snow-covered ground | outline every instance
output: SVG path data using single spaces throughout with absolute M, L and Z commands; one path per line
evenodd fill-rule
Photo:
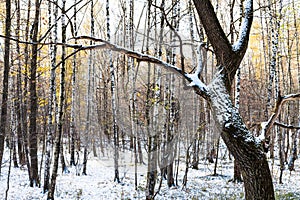
M 112 158 L 105 157 L 101 158 L 90 157 L 87 168 L 88 176 L 76 176 L 76 168 L 69 168 L 70 173 L 66 174 L 58 174 L 55 195 L 55 199 L 68 199 L 72 200 L 79 199 L 93 200 L 120 199 L 145 199 L 145 191 L 146 177 L 145 175 L 146 165 L 138 165 L 138 190 L 134 190 L 134 166 L 130 158 L 120 161 L 120 172 L 121 184 L 113 183 L 114 173 Z M 220 161 L 217 172 L 220 176 L 211 176 L 215 165 L 202 161 L 199 170 L 189 169 L 187 187 L 186 189 L 182 190 L 182 180 L 184 173 L 184 163 L 180 163 L 178 182 L 179 187 L 168 188 L 164 179 L 160 192 L 157 194 L 156 199 L 218 199 L 244 199 L 243 185 L 229 182 L 232 177 L 233 169 L 232 161 Z M 26 169 L 15 168 L 11 168 L 11 172 L 8 195 L 8 199 L 15 200 L 23 200 L 46 199 L 46 195 L 42 193 L 42 188 L 30 188 Z M 297 169 L 291 174 L 286 170 L 283 179 L 284 184 L 276 184 L 279 173 L 279 165 L 270 166 L 275 177 L 274 182 L 277 199 L 300 199 L 300 163 L 298 159 L 296 165 Z M 0 199 L 4 199 L 7 188 L 8 168 L 9 164 L 7 161 L 2 167 L 2 173 L 0 181 Z

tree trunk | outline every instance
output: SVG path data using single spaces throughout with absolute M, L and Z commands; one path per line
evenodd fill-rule
M 53 200 L 54 198 L 54 194 L 56 183 L 59 159 L 59 154 L 64 152 L 61 152 L 61 146 L 63 123 L 63 117 L 65 98 L 65 60 L 66 52 L 65 47 L 63 44 L 62 49 L 60 72 L 60 82 L 59 101 L 58 122 L 58 131 L 56 135 L 55 141 L 54 152 L 54 160 L 52 173 L 51 177 L 51 181 L 48 194 L 47 197 L 48 200 Z M 61 19 L 62 23 L 62 42 L 65 43 L 66 41 L 66 34 L 65 12 L 65 7 L 66 1 L 64 0 L 62 2 L 62 12 L 63 14 Z
M 55 135 L 55 131 L 56 129 L 54 126 L 53 121 L 53 117 L 55 117 L 54 110 L 54 99 L 56 99 L 55 94 L 56 96 L 56 75 L 55 71 L 56 67 L 56 58 L 57 48 L 54 44 L 50 46 L 50 51 L 49 53 L 51 58 L 50 62 L 51 66 L 50 80 L 49 89 L 49 93 L 48 114 L 48 123 L 46 141 L 46 154 L 45 158 L 44 175 L 44 188 L 43 186 L 44 193 L 48 191 L 49 187 L 50 174 L 51 156 L 51 152 L 53 148 L 52 140 Z M 57 42 L 57 22 L 58 6 L 55 6 L 54 11 L 54 13 L 52 13 L 52 3 L 49 2 L 48 8 L 49 20 L 49 30 L 52 26 L 52 22 L 54 22 L 54 29 L 52 34 L 52 32 L 49 34 L 49 38 L 50 42 Z M 54 15 L 54 19 L 52 19 L 52 14 Z
M 218 159 L 219 155 L 219 148 L 220 138 L 218 138 L 216 144 L 216 153 L 215 154 L 216 156 L 214 164 L 215 164 L 214 169 L 213 176 L 217 176 L 217 167 L 218 161 L 219 157 Z
M 72 90 L 71 101 L 71 105 L 70 124 L 70 135 L 71 139 L 70 156 L 70 166 L 75 166 L 75 144 L 76 136 L 75 117 L 75 104 L 76 82 L 76 68 L 77 58 L 76 54 L 74 54 L 72 68 L 72 80 L 71 84 Z M 74 35 L 76 38 L 78 30 L 77 29 L 77 8 L 76 3 L 77 5 L 77 0 L 75 0 L 74 3 L 74 19 L 73 23 Z M 75 44 L 77 44 L 77 40 L 75 40 Z
M 119 140 L 117 124 L 117 118 L 116 95 L 115 76 L 115 68 L 112 59 L 112 53 L 113 52 L 109 51 L 109 61 L 111 88 L 111 96 L 112 116 L 112 128 L 113 132 L 114 150 L 114 166 L 115 174 L 114 181 L 118 182 L 119 183 L 120 182 L 119 173 L 119 147 Z M 110 14 L 109 0 L 107 0 L 106 3 L 106 7 L 107 27 L 107 36 L 109 42 L 111 37 L 110 32 Z
M 10 42 L 9 37 L 10 39 L 11 21 L 11 2 L 12 1 L 8 0 L 6 2 L 6 10 L 5 29 L 5 33 L 6 39 L 5 37 L 4 62 L 3 82 L 2 99 L 1 109 L 0 128 L 0 164 L 2 163 L 2 159 L 4 150 L 4 143 L 6 128 L 6 123 L 8 118 L 7 114 L 8 86 L 8 82 L 10 67 Z M 1 164 L 0 166 L 0 176 L 1 174 Z
M 300 133 L 300 131 L 299 130 L 292 132 L 292 141 L 291 154 L 289 158 L 288 165 L 288 169 L 291 171 L 295 170 L 295 165 L 294 167 L 295 160 L 296 160 L 298 156 L 297 151 L 298 140 L 298 136 Z M 300 121 L 299 119 L 298 125 L 300 126 Z
M 86 103 L 86 121 L 85 125 L 84 144 L 84 152 L 83 165 L 83 169 L 82 173 L 83 175 L 87 175 L 86 169 L 87 171 L 88 151 L 89 139 L 91 123 L 91 118 L 90 120 L 91 114 L 91 110 L 93 97 L 91 96 L 93 95 L 91 91 L 92 91 L 91 81 L 92 71 L 94 63 L 94 52 L 95 51 L 91 50 L 89 52 L 88 64 L 87 79 L 87 84 Z M 93 15 L 94 4 L 93 0 L 91 0 L 91 10 L 90 14 L 91 18 L 91 22 L 90 26 L 91 32 L 91 37 L 94 37 L 94 13 Z M 90 45 L 93 45 L 93 43 L 91 40 Z
M 201 94 L 209 101 L 217 127 L 221 133 L 221 137 L 236 160 L 241 168 L 242 175 L 244 179 L 245 194 L 246 200 L 263 199 L 275 199 L 272 179 L 267 160 L 260 142 L 256 140 L 246 127 L 238 111 L 234 106 L 230 96 L 231 86 L 238 68 L 244 56 L 248 46 L 250 32 L 253 19 L 253 0 L 245 0 L 244 17 L 239 36 L 237 42 L 233 45 L 230 44 L 227 37 L 222 28 L 211 3 L 209 0 L 194 1 L 195 6 L 208 38 L 214 50 L 217 61 L 217 71 L 211 83 L 204 90 L 202 85 L 198 84 Z
M 32 46 L 32 55 L 30 73 L 29 89 L 30 93 L 30 114 L 29 118 L 30 122 L 29 127 L 30 149 L 31 168 L 31 174 L 30 185 L 31 187 L 40 185 L 40 182 L 38 174 L 38 158 L 37 154 L 38 148 L 38 141 L 37 143 L 38 137 L 37 126 L 38 104 L 38 100 L 36 88 L 37 82 L 36 76 L 37 74 L 37 69 L 38 63 L 37 65 L 38 53 L 38 43 L 37 45 L 38 37 L 39 20 L 40 14 L 40 1 L 36 0 L 35 3 L 35 16 L 33 26 L 32 42 L 34 43 Z
M 29 54 L 30 56 L 29 49 L 29 44 L 25 44 L 24 51 L 24 66 L 25 64 L 24 71 L 24 77 L 23 81 L 24 81 L 23 91 L 20 99 L 21 105 L 21 120 L 22 132 L 23 146 L 25 154 L 25 158 L 28 174 L 29 182 L 31 178 L 30 163 L 29 153 L 28 128 L 28 115 L 27 111 L 28 107 L 28 95 L 29 97 L 28 90 L 28 78 L 29 74 L 28 70 L 29 66 Z M 31 6 L 31 0 L 29 0 L 28 3 L 25 32 L 25 41 L 29 41 L 29 32 L 30 22 Z
M 17 81 L 16 85 L 17 85 L 16 94 L 19 98 L 19 100 L 15 102 L 16 111 L 17 119 L 17 148 L 20 166 L 25 164 L 25 160 L 24 145 L 23 147 L 24 142 L 22 136 L 22 130 L 23 132 L 21 113 L 21 103 L 23 102 L 22 91 L 22 79 L 21 81 L 22 73 L 22 61 L 19 59 L 17 63 L 18 66 L 17 71 Z M 16 10 L 17 21 L 16 34 L 17 39 L 20 39 L 20 23 L 21 17 L 20 0 L 16 0 L 15 2 Z M 21 55 L 20 45 L 17 41 L 16 44 L 16 49 L 17 55 Z
M 241 169 L 244 181 L 245 193 L 246 200 L 257 200 L 274 199 L 274 192 L 272 180 L 266 157 L 261 147 L 257 142 L 253 135 L 248 131 L 241 118 L 238 112 L 234 107 L 230 98 L 230 96 L 225 86 L 224 80 L 224 76 L 220 74 L 217 74 L 213 82 L 208 87 L 211 97 L 210 102 L 214 118 L 218 127 L 221 132 L 221 136 L 231 153 L 237 161 Z
M 234 160 L 234 173 L 233 182 L 238 182 L 236 183 L 242 182 L 242 178 L 241 171 L 240 167 L 237 161 L 238 160 Z

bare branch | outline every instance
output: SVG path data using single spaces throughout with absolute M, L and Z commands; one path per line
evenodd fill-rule
M 207 88 L 207 86 L 200 80 L 196 74 L 190 74 L 184 73 L 181 69 L 166 62 L 153 56 L 135 51 L 116 45 L 109 42 L 100 38 L 96 38 L 88 36 L 80 36 L 72 38 L 78 40 L 83 39 L 92 40 L 96 42 L 101 42 L 105 45 L 100 47 L 103 48 L 111 50 L 128 56 L 136 59 L 140 62 L 147 62 L 159 65 L 170 71 L 172 71 L 179 75 L 180 75 L 190 82 L 189 86 L 193 87 L 197 94 L 201 95 L 204 99 L 209 99 L 209 94 Z M 99 49 L 99 45 L 93 45 L 84 47 L 85 49 L 94 47 Z
M 42 45 L 48 45 L 52 44 L 59 45 L 63 45 L 69 48 L 77 49 L 76 51 L 67 56 L 65 59 L 69 58 L 80 51 L 84 50 L 97 49 L 107 49 L 124 54 L 130 57 L 135 58 L 140 62 L 148 62 L 159 65 L 163 67 L 180 75 L 190 82 L 189 86 L 193 87 L 197 94 L 201 95 L 204 99 L 209 99 L 209 94 L 206 85 L 194 74 L 188 74 L 182 71 L 182 69 L 176 67 L 151 55 L 145 54 L 118 46 L 100 38 L 96 38 L 88 36 L 78 36 L 71 39 L 84 40 L 92 40 L 96 42 L 100 42 L 103 44 L 89 45 L 85 45 L 87 46 L 75 44 L 57 43 L 50 43 L 28 42 L 12 38 L 9 38 L 10 40 L 31 45 L 35 44 Z M 62 63 L 58 63 L 55 68 L 56 68 Z M 0 34 L 0 37 L 6 38 L 6 37 Z
M 291 94 L 283 96 L 278 95 L 280 96 L 277 99 L 277 100 L 273 114 L 271 116 L 267 122 L 262 123 L 263 127 L 262 128 L 262 136 L 266 138 L 269 136 L 269 133 L 271 129 L 275 123 L 275 121 L 279 115 L 282 107 L 283 106 L 285 102 L 293 100 L 300 99 L 300 93 L 296 93 L 298 94 Z
M 286 124 L 278 122 L 274 122 L 274 125 L 281 126 L 279 127 L 290 129 L 298 129 L 296 130 L 300 129 L 300 127 Z
M 176 36 L 178 38 L 179 42 L 181 62 L 181 65 L 182 73 L 185 73 L 184 66 L 184 60 L 185 58 L 183 52 L 183 44 L 181 36 L 179 34 L 168 20 L 167 17 L 167 16 L 163 7 L 160 7 L 153 4 L 153 6 L 161 10 L 162 13 L 164 17 L 165 21 L 167 25 Z
M 3 35 L 0 34 L 0 38 L 7 38 L 12 41 L 23 44 L 34 45 L 57 45 L 61 46 L 65 45 L 67 47 L 75 49 L 78 49 L 83 47 L 83 45 L 79 44 L 67 44 L 60 42 L 30 42 L 22 40 L 16 39 L 12 37 L 7 37 Z M 89 47 L 85 47 L 83 48 L 87 48 Z
M 202 50 L 203 52 L 203 48 L 205 45 L 205 43 L 200 43 L 197 50 L 198 56 L 198 63 L 197 68 L 195 73 L 200 77 L 201 74 L 203 70 L 203 60 L 202 56 L 203 58 L 203 54 Z

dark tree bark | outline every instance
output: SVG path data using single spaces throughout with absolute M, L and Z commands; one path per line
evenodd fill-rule
M 234 160 L 234 173 L 233 182 L 239 182 L 237 183 L 242 182 L 242 179 L 241 170 L 237 161 L 238 160 Z
M 6 37 L 4 43 L 5 43 L 4 56 L 4 63 L 3 80 L 2 99 L 1 108 L 0 129 L 0 175 L 1 173 L 1 165 L 3 156 L 4 148 L 4 143 L 6 128 L 7 118 L 8 118 L 7 114 L 8 86 L 8 82 L 10 67 L 10 40 L 9 40 L 11 28 L 11 2 L 12 1 L 8 0 L 6 2 L 6 9 L 5 30 L 5 35 Z
M 231 102 L 230 96 L 226 91 L 224 80 L 220 74 L 219 80 L 215 80 L 209 87 L 209 91 L 212 96 L 211 104 L 215 119 L 217 119 L 218 127 L 220 129 L 222 138 L 241 168 L 245 186 L 245 195 L 246 199 L 274 199 L 274 193 L 271 175 L 265 155 L 262 149 L 250 132 L 246 128 L 238 112 L 234 108 Z M 222 91 L 220 94 L 220 87 L 223 87 Z M 225 109 L 220 109 L 220 104 Z
M 18 152 L 19 162 L 20 166 L 25 164 L 25 158 L 24 145 L 23 147 L 24 142 L 22 136 L 23 126 L 22 128 L 21 107 L 21 103 L 23 99 L 22 94 L 22 80 L 21 82 L 22 74 L 21 70 L 22 66 L 22 61 L 18 59 L 17 66 L 18 64 L 17 73 L 17 79 L 16 83 L 17 87 L 16 92 L 19 99 L 19 100 L 15 102 L 17 121 L 17 147 Z M 15 2 L 16 10 L 16 20 L 17 26 L 15 31 L 17 39 L 21 38 L 20 37 L 20 30 L 21 28 L 20 23 L 21 17 L 20 0 L 16 0 Z M 16 49 L 17 55 L 21 55 L 20 45 L 17 41 L 16 44 Z
M 37 64 L 38 52 L 38 43 L 37 45 L 38 39 L 39 20 L 40 12 L 40 2 L 41 1 L 37 0 L 35 2 L 35 15 L 31 34 L 31 38 L 32 42 L 33 42 L 31 51 L 32 53 L 31 63 L 30 70 L 30 79 L 29 83 L 30 99 L 30 113 L 29 118 L 30 122 L 29 127 L 29 134 L 30 142 L 29 146 L 30 150 L 30 158 L 31 162 L 30 171 L 31 169 L 30 185 L 31 187 L 40 185 L 40 182 L 38 174 L 38 161 L 37 152 L 38 148 L 37 143 L 38 134 L 37 129 L 37 121 L 36 121 L 38 113 L 38 101 L 36 88 L 37 82 L 36 76 L 37 74 L 37 68 L 38 62 Z

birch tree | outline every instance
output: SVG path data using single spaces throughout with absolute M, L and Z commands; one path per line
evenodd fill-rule
M 92 84 L 91 86 L 92 79 L 91 81 L 92 75 L 92 71 L 94 67 L 94 51 L 90 49 L 88 61 L 87 81 L 87 85 L 86 104 L 86 122 L 85 127 L 84 146 L 84 150 L 83 167 L 83 171 L 82 173 L 83 175 L 87 175 L 86 169 L 87 167 L 88 153 L 88 146 L 90 130 L 91 123 L 91 119 L 90 117 L 91 113 L 92 95 L 93 95 L 92 90 Z M 94 6 L 94 2 L 95 1 L 91 0 L 91 11 L 90 13 L 91 21 L 90 25 L 91 33 L 90 32 L 91 37 L 94 37 L 94 16 L 93 12 Z M 91 46 L 93 43 L 93 41 L 91 41 Z
M 115 174 L 114 181 L 119 182 L 120 182 L 119 173 L 119 168 L 118 164 L 119 156 L 119 139 L 117 125 L 116 101 L 115 74 L 115 69 L 112 58 L 112 53 L 113 52 L 109 51 L 109 62 L 111 89 L 111 96 L 112 116 L 112 127 L 113 133 L 114 153 L 114 166 Z M 106 16 L 107 40 L 110 41 L 111 34 L 110 29 L 110 0 L 106 0 Z
M 22 132 L 23 146 L 25 150 L 25 157 L 29 180 L 31 179 L 31 173 L 30 162 L 29 151 L 28 130 L 28 115 L 27 110 L 29 106 L 28 105 L 29 100 L 28 99 L 28 88 L 29 82 L 27 77 L 29 76 L 28 65 L 29 67 L 29 54 L 30 56 L 29 48 L 29 44 L 25 44 L 24 51 L 24 63 L 25 67 L 24 72 L 24 80 L 23 78 L 24 84 L 23 91 L 21 97 L 21 117 L 22 121 L 21 122 L 21 126 L 23 127 Z M 31 8 L 31 0 L 29 0 L 28 3 L 26 20 L 25 35 L 25 40 L 28 41 L 29 39 L 30 18 Z
M 147 82 L 146 103 L 145 118 L 146 118 L 147 140 L 147 152 L 148 150 L 147 157 L 147 170 L 146 195 L 146 199 L 153 199 L 155 195 L 155 188 L 157 176 L 157 166 L 158 150 L 157 152 L 158 146 L 157 142 L 158 136 L 155 121 L 156 120 L 156 116 L 153 117 L 153 120 L 151 120 L 151 98 L 153 98 L 151 90 L 154 88 L 151 85 L 151 65 L 149 62 L 147 65 L 148 70 L 147 75 Z M 147 8 L 147 16 L 146 23 L 147 27 L 146 38 L 146 51 L 149 55 L 150 51 L 150 41 L 151 23 L 151 8 L 153 0 L 150 1 L 148 1 Z M 153 129 L 151 132 L 150 128 L 153 123 Z
M 71 98 L 71 104 L 70 123 L 70 135 L 71 139 L 70 150 L 70 166 L 76 166 L 75 157 L 75 142 L 76 136 L 75 117 L 75 104 L 76 84 L 76 66 L 77 60 L 76 62 L 77 56 L 75 53 L 73 57 L 72 70 L 72 78 L 71 85 L 72 89 Z M 74 3 L 74 13 L 73 24 L 74 36 L 76 37 L 78 33 L 77 20 L 77 0 L 75 0 Z M 75 44 L 77 44 L 77 42 L 75 39 Z M 74 50 L 74 54 L 76 51 L 77 50 Z
M 59 99 L 59 109 L 57 115 L 57 133 L 55 138 L 54 153 L 54 160 L 51 178 L 51 181 L 47 197 L 48 200 L 53 199 L 54 199 L 54 194 L 56 183 L 57 172 L 58 170 L 59 156 L 63 157 L 62 146 L 61 148 L 62 144 L 63 120 L 64 114 L 65 92 L 65 67 L 66 47 L 64 44 L 62 47 L 61 63 L 60 68 L 60 78 Z M 66 4 L 66 0 L 62 0 L 62 15 L 61 19 L 62 31 L 62 43 L 65 44 L 66 42 L 66 25 L 65 20 L 66 16 L 66 10 L 65 8 Z M 63 172 L 65 171 L 65 167 L 63 161 L 62 164 Z
M 55 84 L 56 78 L 56 62 L 57 46 L 55 45 L 50 45 L 49 51 L 50 57 L 51 72 L 50 73 L 49 95 L 48 112 L 48 123 L 46 141 L 46 154 L 45 158 L 44 179 L 44 192 L 48 191 L 49 187 L 50 173 L 51 158 L 52 148 L 53 147 L 52 142 L 52 138 L 53 138 L 56 128 L 55 129 L 56 124 L 53 124 L 53 118 L 55 117 L 54 102 L 55 98 L 56 100 L 56 82 Z M 56 43 L 58 39 L 57 36 L 57 24 L 58 6 L 53 7 L 51 2 L 48 3 L 48 7 L 49 23 L 48 28 L 51 29 L 52 25 L 54 26 L 53 30 L 49 34 L 49 39 L 50 43 Z M 53 9 L 55 11 L 52 13 Z M 54 17 L 54 19 L 51 18 Z

